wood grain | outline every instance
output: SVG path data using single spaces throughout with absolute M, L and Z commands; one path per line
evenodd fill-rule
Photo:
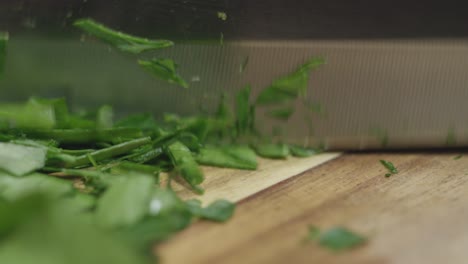
M 254 171 L 207 167 L 202 168 L 206 176 L 205 180 L 201 186 L 205 189 L 205 194 L 201 196 L 195 194 L 181 182 L 172 181 L 171 186 L 179 195 L 182 199 L 190 199 L 195 198 L 201 200 L 203 204 L 207 204 L 217 199 L 223 198 L 233 202 L 237 202 L 271 186 L 308 170 L 323 163 L 338 157 L 342 153 L 324 153 L 306 158 L 298 158 L 290 157 L 286 160 L 260 159 L 258 168 Z
M 233 218 L 225 224 L 199 222 L 156 249 L 164 264 L 179 263 L 456 263 L 467 263 L 468 255 L 468 163 L 468 156 L 455 161 L 453 153 L 431 154 L 349 154 L 275 185 L 251 197 L 241 201 Z M 307 227 L 310 223 L 324 229 L 334 226 L 345 226 L 369 238 L 369 242 L 359 249 L 335 255 L 311 242 L 301 243 L 307 233 Z M 378 159 L 385 159 L 393 162 L 401 172 L 388 178 L 384 177 L 385 169 L 379 164 Z

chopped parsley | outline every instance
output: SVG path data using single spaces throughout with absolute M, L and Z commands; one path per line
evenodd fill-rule
M 85 18 L 83 19 L 79 19 L 74 22 L 74 26 L 75 26 L 86 32 L 91 35 L 107 43 L 112 45 L 118 49 L 122 51 L 137 54 L 146 51 L 160 49 L 170 47 L 174 45 L 173 41 L 165 40 L 152 40 L 144 38 L 134 36 L 117 31 L 109 28 L 89 18 Z
M 397 168 L 392 164 L 394 163 L 384 160 L 380 160 L 380 163 L 387 169 L 389 173 L 385 174 L 385 177 L 389 177 L 394 174 L 397 174 L 398 172 Z
M 167 185 L 162 184 L 159 180 L 160 173 L 165 172 L 183 183 L 187 188 L 198 194 L 203 194 L 204 174 L 201 165 L 250 170 L 255 170 L 258 165 L 257 156 L 284 160 L 290 156 L 305 157 L 318 153 L 315 149 L 289 145 L 282 142 L 278 132 L 274 142 L 255 129 L 257 107 L 270 107 L 269 116 L 280 121 L 288 120 L 294 112 L 293 101 L 306 95 L 309 72 L 324 63 L 323 59 L 312 59 L 287 76 L 276 79 L 254 99 L 249 84 L 232 96 L 224 95 L 214 114 L 203 113 L 187 117 L 169 114 L 159 121 L 147 113 L 132 115 L 117 120 L 112 107 L 107 105 L 85 111 L 75 112 L 69 109 L 65 98 L 46 99 L 33 97 L 23 103 L 0 103 L 0 215 L 4 216 L 0 221 L 0 263 L 22 263 L 41 262 L 54 264 L 74 262 L 74 256 L 80 255 L 82 263 L 93 263 L 142 264 L 151 261 L 140 253 L 187 227 L 196 219 L 224 222 L 231 218 L 236 205 L 223 199 L 217 200 L 205 207 L 197 200 L 184 201 Z M 76 20 L 74 26 L 121 51 L 135 54 L 170 47 L 174 42 L 167 40 L 154 40 L 133 36 L 107 27 L 91 19 Z M 138 59 L 139 66 L 161 80 L 184 87 L 189 85 L 177 72 L 177 65 L 172 59 Z M 8 34 L 0 32 L 0 75 L 3 71 Z M 25 245 L 37 245 L 38 249 L 27 256 L 21 254 L 30 248 Z M 239 68 L 242 73 L 248 62 L 247 56 Z M 227 13 L 219 12 L 217 17 L 227 21 Z M 221 45 L 224 37 L 221 32 Z
M 342 227 L 335 227 L 324 232 L 319 236 L 318 241 L 320 245 L 334 251 L 341 251 L 345 250 L 352 249 L 365 243 L 366 239 L 363 237 Z
M 222 20 L 225 21 L 226 21 L 228 17 L 226 13 L 224 12 L 218 11 L 217 13 L 217 17 Z
M 141 67 L 156 77 L 169 82 L 170 83 L 177 84 L 185 88 L 188 88 L 188 83 L 177 74 L 178 65 L 174 63 L 174 61 L 170 59 L 153 59 L 149 60 L 139 60 L 138 63 Z

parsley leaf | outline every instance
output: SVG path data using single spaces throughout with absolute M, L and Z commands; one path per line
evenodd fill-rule
M 320 153 L 321 152 L 319 149 L 309 148 L 302 147 L 294 145 L 289 145 L 289 149 L 292 155 L 296 157 L 307 157 L 315 155 Z
M 61 197 L 72 192 L 72 186 L 71 182 L 51 177 L 47 175 L 36 173 L 20 178 L 10 176 L 6 174 L 0 173 L 0 196 L 7 200 L 13 201 L 23 197 L 25 197 L 35 193 L 39 193 L 55 198 Z
M 125 226 L 129 226 L 138 222 L 147 214 L 152 192 L 155 185 L 154 178 L 147 176 L 134 174 L 115 181 L 99 200 L 97 204 L 96 219 L 99 224 L 104 227 L 112 228 Z
M 297 70 L 290 74 L 280 78 L 274 81 L 270 86 L 266 88 L 258 95 L 256 103 L 258 105 L 266 105 L 279 104 L 289 102 L 297 98 L 301 95 L 305 95 L 309 78 L 309 72 L 314 69 L 325 63 L 324 59 L 320 58 L 313 58 L 298 68 Z
M 23 104 L 4 104 L 0 106 L 0 120 L 7 121 L 11 128 L 26 129 L 50 129 L 56 127 L 56 121 L 54 107 L 49 104 L 40 102 L 34 99 L 30 99 L 27 103 Z
M 187 206 L 194 216 L 209 220 L 220 222 L 224 222 L 228 220 L 233 214 L 236 205 L 226 200 L 217 200 L 212 203 L 203 209 L 201 206 L 201 201 L 194 199 L 186 202 Z
M 380 163 L 390 172 L 385 175 L 386 177 L 390 177 L 393 174 L 397 174 L 398 172 L 397 168 L 393 165 L 393 163 L 388 161 L 382 160 L 380 160 Z
M 322 233 L 319 237 L 319 244 L 324 247 L 328 248 L 334 251 L 341 251 L 353 248 L 361 245 L 366 242 L 365 238 L 346 229 L 342 227 L 336 227 Z
M 237 92 L 236 97 L 236 127 L 239 134 L 245 134 L 254 130 L 255 114 L 255 108 L 250 102 L 251 87 L 247 86 Z
M 266 143 L 262 144 L 258 144 L 254 146 L 254 148 L 258 155 L 265 158 L 280 159 L 286 159 L 289 155 L 290 153 L 288 145 L 284 144 Z
M 122 51 L 137 54 L 145 51 L 158 49 L 170 47 L 174 45 L 173 41 L 165 40 L 149 40 L 149 39 L 132 36 L 118 31 L 113 30 L 89 18 L 83 18 L 75 21 L 73 25 L 107 43 L 112 45 Z
M 20 145 L 9 143 L 0 143 L 0 170 L 2 170 L 17 176 L 22 176 L 29 173 L 41 168 L 44 167 L 46 159 L 46 150 L 39 148 L 32 147 Z
M 168 145 L 166 149 L 167 153 L 170 157 L 175 168 L 177 173 L 179 173 L 186 182 L 192 187 L 195 192 L 199 193 L 203 193 L 203 189 L 199 186 L 204 180 L 204 176 L 201 170 L 195 160 L 190 151 L 185 145 L 178 141 Z
M 225 12 L 218 11 L 217 13 L 217 17 L 222 20 L 225 21 L 226 21 L 228 16 L 227 15 Z
M 174 61 L 170 59 L 153 59 L 149 60 L 139 60 L 138 63 L 141 67 L 156 77 L 169 82 L 173 84 L 177 84 L 185 88 L 188 88 L 188 83 L 177 74 L 178 65 L 174 63 Z
M 123 240 L 116 239 L 116 236 L 102 230 L 91 224 L 88 214 L 78 214 L 73 210 L 69 210 L 69 204 L 66 200 L 60 201 L 54 201 L 40 195 L 32 195 L 12 202 L 0 201 L 0 214 L 9 218 L 9 222 L 0 221 L 0 230 L 8 230 L 7 237 L 3 236 L 4 242 L 0 244 L 0 263 L 40 264 L 57 264 L 68 263 L 72 264 L 85 263 L 105 263 L 109 262 L 117 264 L 144 264 L 149 262 Z M 28 254 L 24 254 L 27 250 Z
M 220 167 L 235 168 L 240 169 L 255 170 L 257 167 L 257 161 L 255 153 L 252 149 L 246 146 L 223 146 L 219 147 L 208 147 L 202 148 L 196 158 L 198 163 L 205 165 L 215 166 Z

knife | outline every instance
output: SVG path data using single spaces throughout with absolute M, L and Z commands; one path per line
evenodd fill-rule
M 73 3 L 25 1 L 21 13 L 13 3 L 0 3 L 1 13 L 9 14 L 0 24 L 0 29 L 10 31 L 5 77 L 0 81 L 0 96 L 6 100 L 24 99 L 33 94 L 43 96 L 65 96 L 77 106 L 93 106 L 105 103 L 113 104 L 126 112 L 151 111 L 159 115 L 165 112 L 193 114 L 203 105 L 206 111 L 214 110 L 221 94 L 233 94 L 246 85 L 252 85 L 254 97 L 277 78 L 290 73 L 309 58 L 319 56 L 325 58 L 327 63 L 310 74 L 307 98 L 322 110 L 304 119 L 304 107 L 298 102 L 296 111 L 286 123 L 279 124 L 259 110 L 258 117 L 260 129 L 267 133 L 281 126 L 283 137 L 290 142 L 315 146 L 320 145 L 328 149 L 420 148 L 468 146 L 468 86 L 468 39 L 468 18 L 461 13 L 466 4 L 460 3 L 438 5 L 439 1 L 412 2 L 396 1 L 378 4 L 368 0 L 350 4 L 346 1 L 315 1 L 292 3 L 281 0 L 270 1 L 266 4 L 249 1 L 122 1 L 106 5 L 77 1 Z M 187 90 L 156 80 L 138 68 L 134 59 L 111 49 L 106 45 L 85 37 L 81 38 L 80 33 L 70 26 L 74 19 L 88 16 L 132 34 L 173 39 L 177 45 L 173 48 L 144 55 L 143 57 L 172 57 L 180 66 L 180 74 L 191 83 Z M 217 15 L 221 11 L 227 15 L 226 21 Z M 29 23 L 21 23 L 26 18 Z

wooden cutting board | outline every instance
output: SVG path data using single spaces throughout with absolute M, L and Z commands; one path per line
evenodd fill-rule
M 233 218 L 225 224 L 200 221 L 156 249 L 163 264 L 184 263 L 468 263 L 468 156 L 455 159 L 458 153 L 368 153 L 364 154 L 346 154 L 334 159 L 339 154 L 332 154 L 328 157 L 331 161 L 302 173 L 296 166 L 297 159 L 265 166 L 258 173 L 246 172 L 228 173 L 223 170 L 209 170 L 207 179 L 217 179 L 207 185 L 207 202 L 215 197 L 230 197 L 240 201 Z M 336 254 L 318 246 L 314 242 L 302 243 L 310 224 L 324 229 L 336 226 L 344 226 L 369 238 L 367 244 L 355 250 Z M 384 176 L 386 172 L 378 159 L 391 160 L 401 172 L 388 178 Z M 287 170 L 300 175 L 292 177 L 288 174 L 278 182 L 265 184 L 270 174 L 282 175 Z M 248 179 L 258 177 L 249 184 Z

